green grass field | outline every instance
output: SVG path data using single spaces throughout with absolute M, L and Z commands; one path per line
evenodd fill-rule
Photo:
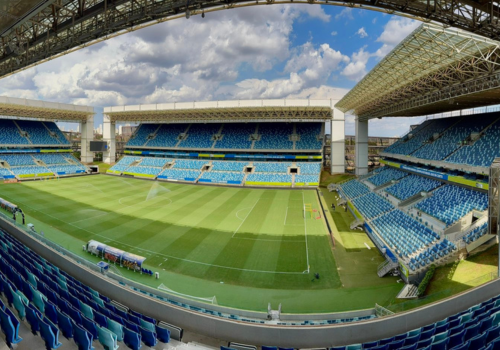
M 380 279 L 376 276 L 376 267 L 383 260 L 364 233 L 348 230 L 349 213 L 334 213 L 335 222 L 340 222 L 340 231 L 334 228 L 336 246 L 333 248 L 319 205 L 316 190 L 256 189 L 190 185 L 149 181 L 102 175 L 61 179 L 57 181 L 40 181 L 2 185 L 1 196 L 19 205 L 27 215 L 27 223 L 33 223 L 38 231 L 43 230 L 46 237 L 89 260 L 97 259 L 82 251 L 81 246 L 91 239 L 146 257 L 145 267 L 160 272 L 160 280 L 122 269 L 118 269 L 124 276 L 155 288 L 162 284 L 178 293 L 207 298 L 216 296 L 218 304 L 245 309 L 264 311 L 270 301 L 275 309 L 281 302 L 284 312 L 315 313 L 370 308 L 376 303 L 385 304 L 402 288 L 392 278 Z M 311 204 L 316 211 L 314 218 L 303 218 L 303 204 Z M 320 273 L 320 279 L 314 279 L 314 273 Z

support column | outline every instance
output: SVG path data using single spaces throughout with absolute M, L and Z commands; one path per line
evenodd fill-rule
M 331 174 L 338 173 L 345 173 L 345 118 L 344 113 L 336 108 L 332 108 L 331 131 L 331 169 L 330 167 Z
M 104 114 L 103 119 L 103 140 L 107 142 L 108 148 L 106 152 L 103 152 L 103 161 L 108 164 L 112 164 L 116 162 L 116 143 L 115 139 L 116 129 L 116 123 L 110 119 L 110 117 L 106 114 Z
M 93 139 L 93 128 L 94 120 L 93 115 L 89 115 L 86 121 L 80 123 L 81 143 L 81 150 L 80 148 L 81 156 L 81 162 L 85 164 L 89 164 L 93 162 L 94 153 L 90 151 L 90 143 Z
M 367 174 L 368 170 L 368 121 L 360 121 L 358 117 L 356 117 L 355 122 L 355 167 L 356 165 L 355 173 L 358 177 L 362 175 Z

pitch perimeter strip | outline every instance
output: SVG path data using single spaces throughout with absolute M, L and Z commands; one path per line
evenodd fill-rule
M 310 271 L 309 259 L 308 250 L 308 242 L 307 231 L 306 218 L 305 213 L 303 214 L 304 220 L 304 224 L 305 238 L 306 252 L 307 266 L 307 270 L 306 269 L 303 273 L 307 271 L 307 273 L 311 272 Z M 305 207 L 305 202 L 304 193 L 302 190 L 302 194 L 303 208 Z

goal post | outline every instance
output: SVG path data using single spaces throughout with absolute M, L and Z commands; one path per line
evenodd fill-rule
M 305 218 L 310 217 L 308 218 L 313 218 L 313 212 L 312 205 L 310 203 L 306 203 L 304 204 L 303 213 L 303 217 Z

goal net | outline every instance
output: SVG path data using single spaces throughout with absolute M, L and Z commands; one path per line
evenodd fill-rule
M 312 205 L 309 203 L 305 204 L 304 203 L 303 216 L 305 218 L 313 218 L 313 212 Z
M 194 300 L 201 301 L 207 303 L 213 304 L 214 305 L 218 305 L 217 301 L 216 296 L 210 297 L 198 297 L 190 295 L 177 292 L 169 288 L 162 283 L 158 288 L 159 289 L 168 293 L 171 294 L 175 295 L 180 296 Z

